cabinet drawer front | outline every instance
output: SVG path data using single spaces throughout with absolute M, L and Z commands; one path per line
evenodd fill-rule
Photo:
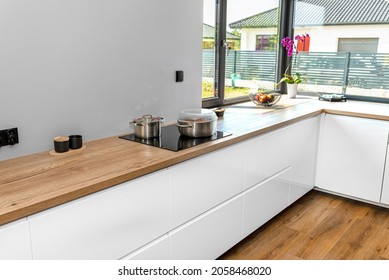
M 195 259 L 199 260 L 210 259 L 215 259 L 241 240 L 242 236 L 243 195 L 240 195 L 223 205 L 212 210 L 200 217 L 194 220 L 189 222 L 171 233 L 171 255 L 172 259 Z
M 289 199 L 289 206 L 311 190 L 313 189 L 313 185 L 297 184 L 299 183 L 290 182 L 290 189 L 289 194 L 290 192 Z M 292 170 L 293 172 L 293 169 Z
M 287 168 L 277 176 L 254 187 L 246 192 L 244 196 L 244 205 L 243 228 L 243 237 L 245 237 L 257 229 L 284 209 L 289 205 L 289 181 L 288 179 L 290 168 Z
M 123 260 L 169 260 L 170 258 L 170 240 L 168 234 L 164 235 L 164 236 L 157 239 L 142 247 L 129 255 L 126 256 L 121 259 Z
M 28 222 L 26 219 L 22 219 L 2 226 L 0 226 L 0 260 L 25 260 L 32 259 L 31 251 L 30 234 Z
M 219 151 L 197 158 L 170 168 L 171 178 L 171 184 L 172 206 L 171 210 L 172 216 L 172 228 L 176 227 L 223 202 L 237 194 L 243 191 L 244 180 L 243 161 L 243 153 L 244 149 L 242 144 L 238 144 Z
M 278 172 L 290 166 L 291 160 L 290 150 L 284 142 L 291 138 L 289 126 L 255 138 L 246 142 L 246 146 L 245 175 L 245 188 L 247 189 L 272 176 Z
M 314 179 L 318 125 L 318 116 L 305 120 L 296 123 L 255 138 L 246 142 L 246 156 L 245 163 L 246 175 L 245 188 L 249 188 L 266 179 L 289 166 L 293 166 L 293 171 L 289 173 L 290 179 L 296 183 L 309 185 L 313 187 Z
M 30 217 L 33 254 L 34 259 L 119 259 L 152 240 L 169 231 L 169 180 L 167 170 L 163 170 L 119 185 L 110 189 L 43 212 Z

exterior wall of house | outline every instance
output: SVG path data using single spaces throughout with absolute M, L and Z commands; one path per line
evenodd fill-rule
M 338 38 L 379 38 L 378 48 L 377 53 L 385 53 L 389 52 L 389 36 L 385 35 L 389 33 L 389 25 L 353 25 L 325 26 L 299 27 L 295 29 L 295 34 L 309 33 L 311 37 L 310 46 L 310 51 L 315 52 L 336 52 L 338 45 Z M 241 40 L 241 50 L 255 50 L 256 42 L 256 35 L 273 34 L 277 33 L 277 28 L 252 28 L 250 29 L 242 29 Z
M 389 53 L 389 37 L 386 35 L 389 34 L 389 25 L 376 25 L 354 25 L 324 26 L 320 26 L 300 28 L 295 28 L 295 34 L 301 34 L 306 33 L 310 34 L 311 38 L 310 43 L 310 51 L 315 52 L 337 52 L 338 44 L 338 38 L 379 38 L 377 53 Z

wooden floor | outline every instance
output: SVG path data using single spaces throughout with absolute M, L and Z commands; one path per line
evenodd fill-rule
M 291 206 L 225 253 L 218 259 L 233 260 L 248 260 L 252 259 L 261 260 L 332 260 L 343 259 L 360 260 L 365 259 L 382 260 L 389 259 L 389 209 L 379 207 L 316 191 L 312 191 Z

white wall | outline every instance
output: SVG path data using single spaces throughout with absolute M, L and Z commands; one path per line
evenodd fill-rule
M 307 33 L 311 36 L 310 45 L 310 52 L 337 52 L 338 42 L 338 38 L 379 38 L 377 53 L 388 53 L 389 51 L 389 32 L 389 25 L 383 25 L 377 24 L 375 25 L 353 25 L 349 26 L 345 25 L 333 26 L 323 26 L 301 27 L 297 27 L 295 30 L 295 35 Z M 277 28 L 254 28 L 250 29 L 243 29 L 241 36 L 241 50 L 255 50 L 256 44 L 256 35 L 273 34 L 277 34 Z
M 160 0 L 0 0 L 0 129 L 19 127 L 20 144 L 0 148 L 0 160 L 52 149 L 52 138 L 57 135 L 83 134 L 85 141 L 125 133 L 130 129 L 127 121 L 146 113 L 164 117 L 168 121 L 174 121 L 181 109 L 201 106 L 202 1 Z M 175 70 L 185 70 L 185 79 L 183 83 L 175 83 Z
M 389 25 L 373 24 L 375 25 L 354 25 L 348 26 L 344 25 L 334 26 L 321 26 L 315 27 L 295 28 L 295 34 L 302 34 L 307 33 L 311 36 L 310 45 L 310 52 L 337 52 L 339 38 L 379 38 L 377 53 L 389 53 L 389 37 L 386 35 L 389 34 Z

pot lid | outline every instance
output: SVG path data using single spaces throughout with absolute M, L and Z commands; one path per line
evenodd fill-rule
M 135 118 L 133 121 L 133 123 L 142 124 L 152 123 L 155 122 L 159 122 L 163 120 L 163 118 L 159 117 L 154 117 L 150 114 L 146 114 L 148 115 L 144 115 L 141 117 Z
M 184 121 L 212 121 L 217 119 L 216 113 L 213 111 L 208 109 L 198 108 L 193 108 L 189 109 L 183 110 L 179 113 L 179 115 L 178 119 Z

